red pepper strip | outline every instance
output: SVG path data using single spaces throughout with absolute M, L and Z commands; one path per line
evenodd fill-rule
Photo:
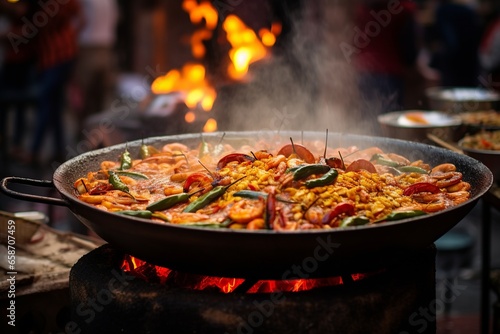
M 221 169 L 231 162 L 236 161 L 240 163 L 247 161 L 251 161 L 251 162 L 255 161 L 255 158 L 251 156 L 245 154 L 239 153 L 232 153 L 225 156 L 220 159 L 217 165 L 217 170 Z
M 358 171 L 363 169 L 371 173 L 377 173 L 377 171 L 375 167 L 370 161 L 363 159 L 359 159 L 354 161 L 346 168 L 346 172 L 355 171 L 353 172 Z
M 425 192 L 429 192 L 434 194 L 440 192 L 440 188 L 437 186 L 433 184 L 425 182 L 419 182 L 421 183 L 416 183 L 409 186 L 404 190 L 403 195 L 408 196 L 412 195 L 416 193 Z
M 212 179 L 206 174 L 201 172 L 197 172 L 192 174 L 187 177 L 183 185 L 183 190 L 185 193 L 189 192 L 191 186 L 195 183 L 201 183 L 199 184 L 206 183 L 211 183 Z
M 295 154 L 301 159 L 308 163 L 313 163 L 317 162 L 313 154 L 305 147 L 299 144 L 289 144 L 282 147 L 277 154 L 280 155 L 284 155 L 285 157 L 289 157 L 290 155 Z
M 110 184 L 104 183 L 99 183 L 98 185 L 88 191 L 88 194 L 91 195 L 96 195 L 101 194 L 113 189 L 113 188 Z
M 266 228 L 271 230 L 275 227 L 273 226 L 276 216 L 276 201 L 274 189 L 272 189 L 268 194 L 266 204 L 266 209 L 265 222 Z
M 323 224 L 329 224 L 333 219 L 342 214 L 347 214 L 345 215 L 351 216 L 355 214 L 355 208 L 353 204 L 347 202 L 343 202 L 338 204 L 331 210 L 324 215 L 322 221 Z

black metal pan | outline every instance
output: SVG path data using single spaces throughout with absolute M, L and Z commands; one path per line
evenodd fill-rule
M 394 152 L 408 157 L 414 160 L 421 159 L 432 165 L 449 162 L 455 164 L 463 174 L 463 179 L 471 184 L 471 199 L 455 207 L 433 214 L 383 224 L 327 230 L 292 231 L 288 232 L 196 228 L 155 222 L 138 218 L 105 212 L 75 198 L 74 181 L 91 171 L 98 170 L 101 160 L 115 160 L 124 151 L 126 143 L 85 153 L 62 164 L 54 173 L 52 181 L 35 180 L 12 177 L 3 178 L 1 185 L 1 191 L 13 198 L 68 207 L 79 220 L 110 244 L 126 253 L 155 264 L 193 273 L 230 277 L 285 278 L 323 276 L 356 270 L 360 271 L 374 269 L 386 260 L 404 258 L 404 254 L 416 252 L 431 245 L 466 216 L 485 192 L 491 187 L 493 178 L 489 169 L 478 160 L 444 149 L 424 144 L 387 138 L 362 136 L 337 133 L 329 135 L 329 147 L 342 147 L 355 145 L 361 148 L 377 146 L 388 152 Z M 228 143 L 250 143 L 259 138 L 276 143 L 276 151 L 292 137 L 296 142 L 312 140 L 324 140 L 325 134 L 321 132 L 229 132 L 225 133 L 224 141 Z M 9 188 L 10 183 L 21 183 L 56 188 L 62 198 L 40 196 L 18 192 Z M 180 142 L 193 147 L 200 143 L 200 134 L 186 134 L 182 135 L 148 138 L 146 143 L 159 147 L 169 142 Z M 127 142 L 129 152 L 137 155 L 142 141 Z M 221 138 L 222 133 L 204 134 L 205 140 L 216 142 Z

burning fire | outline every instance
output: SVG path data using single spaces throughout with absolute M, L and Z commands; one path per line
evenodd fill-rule
M 183 273 L 159 266 L 153 265 L 129 255 L 126 255 L 120 268 L 126 272 L 141 278 L 148 282 L 163 284 L 193 290 L 213 290 L 225 293 L 229 293 L 233 292 L 246 281 L 244 279 L 207 276 Z M 260 280 L 244 292 L 251 293 L 295 292 L 311 290 L 316 288 L 340 285 L 344 284 L 341 276 L 336 277 L 309 279 L 281 280 Z M 372 274 L 353 274 L 351 277 L 353 281 L 362 280 Z
M 273 23 L 270 29 L 264 28 L 259 31 L 258 35 L 251 29 L 236 15 L 229 15 L 222 24 L 231 48 L 228 55 L 231 62 L 228 67 L 227 72 L 228 77 L 234 80 L 243 80 L 247 75 L 250 64 L 263 59 L 268 55 L 268 49 L 273 46 L 281 30 L 281 23 Z M 206 112 L 210 112 L 217 96 L 216 90 L 210 83 L 206 74 L 206 69 L 201 63 L 188 63 L 183 66 L 181 70 L 174 69 L 153 81 L 151 88 L 154 94 L 166 94 L 174 92 L 184 92 L 184 101 L 189 110 L 185 116 L 185 122 L 190 123 L 195 122 L 197 117 L 194 110 L 200 108 Z M 203 58 L 207 52 L 203 42 L 212 38 L 213 32 L 217 27 L 219 16 L 215 7 L 209 1 L 183 0 L 182 7 L 189 15 L 191 23 L 198 25 L 204 23 L 204 26 L 193 33 L 190 39 L 192 55 L 197 59 Z M 212 132 L 217 130 L 217 121 L 213 118 L 209 118 L 203 128 L 203 132 Z

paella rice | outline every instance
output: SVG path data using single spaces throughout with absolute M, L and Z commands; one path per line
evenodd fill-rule
M 421 160 L 411 161 L 405 157 L 373 147 L 362 149 L 356 147 L 330 148 L 317 154 L 319 143 L 300 145 L 293 143 L 277 149 L 266 143 L 236 148 L 226 144 L 210 145 L 203 142 L 197 148 L 191 148 L 179 143 L 171 143 L 159 148 L 142 145 L 140 156 L 134 157 L 126 150 L 114 161 L 101 161 L 100 170 L 93 171 L 74 182 L 77 198 L 102 210 L 173 224 L 212 228 L 290 230 L 344 228 L 354 226 L 377 224 L 441 211 L 470 199 L 470 184 L 462 179 L 462 175 L 452 163 L 430 166 Z

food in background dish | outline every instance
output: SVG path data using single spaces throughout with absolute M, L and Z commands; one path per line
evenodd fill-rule
M 450 89 L 444 90 L 441 94 L 442 98 L 451 100 L 456 101 L 476 101 L 491 100 L 495 100 L 499 98 L 498 94 L 496 92 L 492 91 L 477 89 L 459 88 Z
M 212 145 L 202 141 L 198 148 L 190 148 L 180 143 L 167 144 L 160 148 L 143 145 L 140 156 L 134 157 L 126 149 L 116 161 L 102 161 L 101 168 L 75 181 L 74 185 L 79 199 L 102 210 L 174 224 L 195 227 L 261 230 L 294 230 L 339 228 L 382 223 L 437 212 L 458 205 L 470 198 L 470 184 L 462 179 L 462 173 L 451 163 L 431 166 L 421 160 L 411 161 L 406 157 L 374 147 L 363 149 L 354 146 L 325 149 L 320 141 L 300 145 L 291 143 L 278 149 L 268 142 L 261 141 L 251 146 L 234 147 L 220 144 Z
M 495 131 L 482 131 L 476 134 L 472 135 L 467 135 L 463 138 L 461 142 L 461 146 L 471 149 L 484 150 L 500 150 L 500 129 Z
M 497 127 L 500 128 L 500 113 L 494 110 L 489 110 L 487 111 L 468 112 L 460 115 L 461 119 L 464 124 L 469 125 L 480 127 L 489 128 L 493 128 Z

